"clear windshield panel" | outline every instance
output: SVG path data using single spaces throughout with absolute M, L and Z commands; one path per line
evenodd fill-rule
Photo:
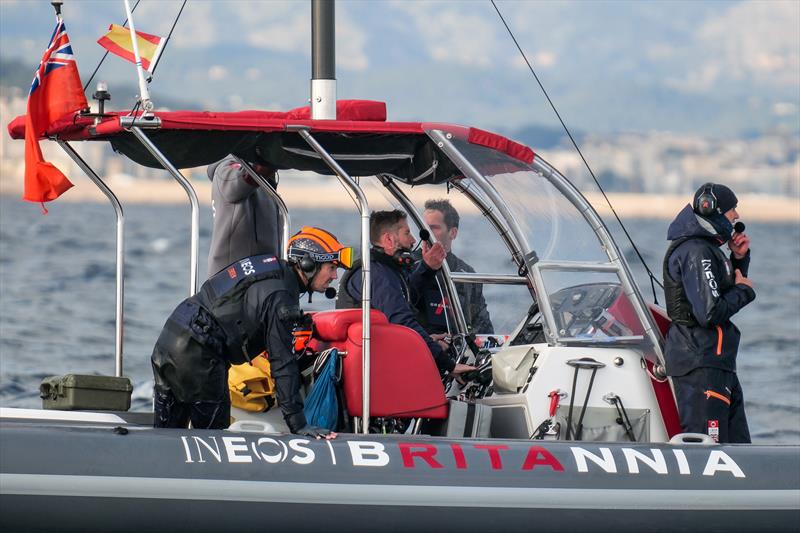
M 541 260 L 607 262 L 608 257 L 595 233 L 581 213 L 555 186 L 525 163 L 492 149 L 469 143 L 454 136 L 452 140 L 455 147 L 483 174 L 502 197 L 515 218 L 532 249 Z
M 526 316 L 533 302 L 529 290 L 526 285 L 514 285 L 457 283 L 456 286 L 460 296 L 466 294 L 462 299 L 462 307 L 471 330 L 483 340 L 493 335 L 502 345 L 509 340 L 509 336 Z
M 537 266 L 544 284 L 548 302 L 554 317 L 557 337 L 561 340 L 572 340 L 594 342 L 635 341 L 642 339 L 643 328 L 628 297 L 624 293 L 617 273 L 612 271 L 594 271 L 585 267 L 578 271 L 541 264 Z

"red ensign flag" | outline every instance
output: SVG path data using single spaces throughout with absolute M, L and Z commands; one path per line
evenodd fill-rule
M 72 183 L 52 164 L 43 160 L 39 140 L 51 123 L 67 114 L 81 110 L 88 107 L 74 57 L 63 20 L 59 18 L 49 44 L 43 56 L 32 83 L 28 99 L 25 134 L 25 178 L 23 199 L 34 202 L 44 202 L 54 200 L 71 187 Z

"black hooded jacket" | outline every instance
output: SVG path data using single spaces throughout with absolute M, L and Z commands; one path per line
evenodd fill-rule
M 755 298 L 755 292 L 748 286 L 734 283 L 736 268 L 747 276 L 750 257 L 749 251 L 743 259 L 737 259 L 732 255 L 727 259 L 719 247 L 729 239 L 729 222 L 696 215 L 691 206 L 687 205 L 669 226 L 667 238 L 671 241 L 681 241 L 664 260 L 665 281 L 667 275 L 681 285 L 696 324 L 690 325 L 673 322 L 667 334 L 665 354 L 668 375 L 681 376 L 700 367 L 711 367 L 734 372 L 736 368 L 736 358 L 741 333 L 729 319 Z

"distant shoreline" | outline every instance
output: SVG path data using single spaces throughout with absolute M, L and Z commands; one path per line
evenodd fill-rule
M 690 199 L 686 196 L 628 193 L 608 193 L 609 199 L 619 215 L 624 218 L 672 219 Z M 110 179 L 107 183 L 123 205 L 127 203 L 174 204 L 189 203 L 186 194 L 177 183 L 166 180 L 128 179 Z M 800 199 L 754 194 L 742 194 L 739 200 L 739 212 L 743 220 L 769 222 L 800 222 Z M 281 183 L 279 190 L 282 197 L 291 210 L 299 208 L 354 209 L 354 205 L 337 182 L 315 185 L 315 194 L 309 196 L 308 185 Z M 81 181 L 55 202 L 108 202 L 105 196 L 88 181 Z M 209 205 L 211 198 L 211 182 L 198 181 L 192 183 L 197 193 L 200 205 Z M 20 198 L 22 193 L 19 182 L 0 180 L 0 195 Z M 586 194 L 587 198 L 603 217 L 612 213 L 601 194 Z M 457 207 L 470 211 L 473 206 L 459 201 Z

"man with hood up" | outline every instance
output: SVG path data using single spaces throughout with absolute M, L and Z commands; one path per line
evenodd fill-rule
M 752 283 L 747 277 L 750 258 L 749 237 L 743 232 L 734 232 L 733 223 L 738 219 L 737 198 L 731 189 L 721 184 L 706 183 L 695 192 L 693 205 L 687 205 L 669 226 L 667 237 L 671 242 L 664 259 L 663 272 L 667 312 L 672 321 L 666 340 L 665 353 L 667 373 L 672 377 L 683 431 L 707 434 L 720 443 L 750 443 L 750 437 L 743 404 L 743 393 L 735 370 L 740 332 L 729 318 L 756 298 Z M 727 258 L 720 248 L 726 242 L 731 252 Z
M 212 183 L 212 212 L 214 220 L 209 255 L 209 265 L 208 276 L 212 276 L 235 261 L 250 256 L 262 254 L 279 255 L 281 238 L 281 222 L 277 203 L 249 175 L 246 170 L 234 157 L 229 156 L 207 168 L 207 174 Z M 275 170 L 269 167 L 264 160 L 260 160 L 250 163 L 254 171 L 266 178 L 273 188 L 277 189 L 277 176 Z

